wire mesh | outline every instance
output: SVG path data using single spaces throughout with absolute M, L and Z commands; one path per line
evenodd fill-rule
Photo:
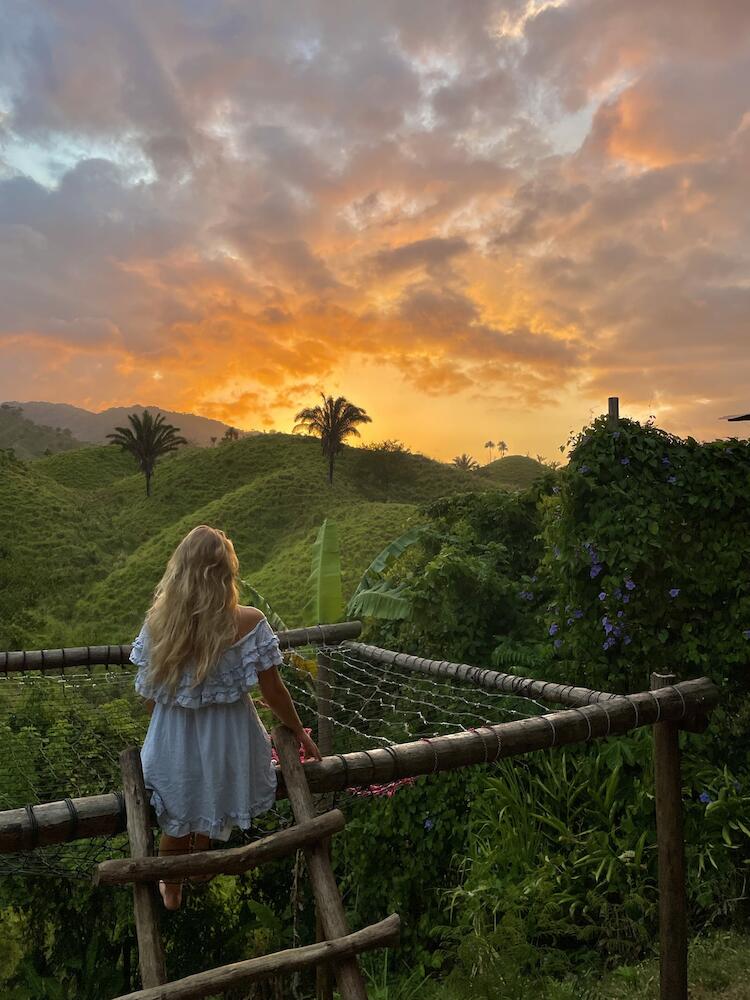
M 57 673 L 19 673 L 0 675 L 0 810 L 110 792 L 120 787 L 119 754 L 124 748 L 142 743 L 150 720 L 134 687 L 134 667 L 128 665 L 69 670 Z M 325 715 L 333 724 L 335 752 L 342 753 L 451 733 L 545 712 L 545 708 L 537 702 L 387 665 L 372 663 L 343 646 L 317 647 L 286 652 L 282 674 L 305 725 L 315 732 L 318 718 L 316 691 L 316 653 L 327 655 L 330 711 Z M 74 878 L 88 878 L 94 866 L 104 859 L 127 855 L 127 835 L 117 834 L 0 855 L 0 874 L 46 874 Z M 231 843 L 247 843 L 290 823 L 289 804 L 282 802 L 245 831 L 235 831 Z M 269 729 L 274 723 L 270 713 L 259 701 L 259 711 Z

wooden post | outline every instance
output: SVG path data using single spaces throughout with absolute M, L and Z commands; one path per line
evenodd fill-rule
M 660 940 L 660 1000 L 687 1000 L 687 912 L 682 804 L 682 789 L 678 722 L 664 721 L 653 726 L 656 819 L 658 852 L 659 918 Z M 672 686 L 676 681 L 675 675 L 651 673 L 651 690 Z
M 608 397 L 608 425 L 612 430 L 616 429 L 619 423 L 619 397 Z
M 316 697 L 317 701 L 317 741 L 322 756 L 330 756 L 333 752 L 333 730 L 330 673 L 330 657 L 326 652 L 318 651 L 317 658 Z M 316 966 L 316 1000 L 333 1000 L 333 978 L 331 965 L 326 963 Z M 319 905 L 316 899 L 316 940 L 320 942 L 325 941 L 326 937 Z M 328 839 L 327 844 L 328 855 L 330 860 L 331 843 Z M 319 798 L 328 800 L 331 796 L 322 796 Z
M 344 908 L 329 859 L 327 841 L 304 850 L 318 909 L 326 938 L 331 939 L 345 937 L 349 932 Z M 283 725 L 273 729 L 273 739 L 279 758 L 293 812 L 298 823 L 306 822 L 314 817 L 313 799 L 299 759 L 298 743 L 292 732 Z M 334 964 L 334 969 L 342 1000 L 367 1000 L 367 994 L 358 962 L 354 957 Z
M 316 688 L 317 710 L 317 743 L 322 755 L 329 756 L 333 753 L 333 731 L 331 697 L 330 668 L 330 657 L 322 651 L 317 653 L 317 671 Z
M 134 910 L 142 986 L 146 989 L 163 985 L 167 982 L 163 946 L 159 925 L 155 883 L 135 883 L 133 887 Z M 137 858 L 153 855 L 153 835 L 150 816 L 149 802 L 145 788 L 139 748 L 129 748 L 120 753 L 120 761 L 127 818 L 127 826 L 131 856 Z

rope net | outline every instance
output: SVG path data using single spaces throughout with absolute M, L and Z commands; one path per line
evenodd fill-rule
M 0 811 L 48 802 L 111 792 L 120 788 L 119 752 L 127 747 L 143 743 L 149 718 L 134 688 L 134 666 L 129 665 L 71 669 L 57 673 L 11 673 L 0 676 Z M 316 695 L 316 652 L 325 653 L 329 659 L 330 709 L 324 717 L 331 719 L 335 753 L 389 746 L 544 713 L 547 709 L 538 702 L 369 661 L 344 646 L 318 647 L 286 652 L 282 673 L 304 724 L 316 734 L 318 714 Z M 88 879 L 95 865 L 108 858 L 128 856 L 127 836 L 121 833 L 0 855 L 0 874 L 41 874 Z M 234 831 L 232 845 L 251 841 L 292 822 L 288 804 L 282 800 L 248 831 Z M 413 779 L 403 779 L 391 786 L 374 786 L 351 794 L 392 794 L 399 785 L 412 783 Z M 262 704 L 259 691 L 254 696 L 263 721 L 270 730 L 275 719 Z

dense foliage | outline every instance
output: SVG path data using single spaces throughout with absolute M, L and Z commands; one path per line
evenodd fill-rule
M 742 917 L 750 857 L 750 775 L 747 692 L 750 651 L 750 543 L 747 530 L 750 448 L 737 440 L 703 445 L 624 420 L 616 431 L 600 420 L 572 441 L 571 464 L 522 492 L 480 491 L 493 480 L 386 449 L 368 457 L 345 448 L 330 492 L 314 444 L 286 437 L 247 439 L 205 453 L 185 452 L 164 462 L 150 505 L 136 496 L 137 479 L 102 467 L 109 480 L 100 492 L 85 453 L 46 459 L 45 474 L 7 458 L 4 497 L 30 516 L 0 551 L 3 567 L 39 565 L 45 505 L 58 504 L 60 544 L 95 567 L 120 544 L 118 561 L 85 592 L 81 585 L 84 566 L 72 561 L 80 602 L 70 627 L 123 630 L 142 608 L 170 547 L 197 516 L 210 517 L 235 536 L 248 580 L 294 625 L 304 601 L 311 543 L 324 516 L 336 520 L 347 595 L 384 543 L 419 523 L 418 540 L 384 563 L 382 575 L 408 603 L 409 617 L 367 623 L 367 638 L 388 647 L 618 691 L 647 688 L 651 670 L 710 675 L 722 688 L 722 705 L 706 735 L 682 736 L 691 929 L 725 925 Z M 338 797 L 349 818 L 345 835 L 334 840 L 334 857 L 353 925 L 360 926 L 396 909 L 404 922 L 403 947 L 378 976 L 375 997 L 432 996 L 421 977 L 438 976 L 446 998 L 582 997 L 576 983 L 607 967 L 635 961 L 653 952 L 656 923 L 656 862 L 650 732 L 419 780 L 384 798 Z M 4 879 L 0 893 L 0 981 L 15 998 L 84 996 L 94 964 L 113 967 L 112 994 L 136 982 L 128 894 L 94 894 L 83 884 L 66 894 L 58 882 L 31 882 Z M 313 932 L 309 895 L 288 864 L 278 864 L 252 879 L 214 881 L 168 925 L 169 962 L 186 971 L 292 943 L 295 926 L 306 941 Z M 63 786 L 88 793 L 87 774 L 114 766 L 102 756 L 102 726 L 136 740 L 146 721 L 132 695 L 96 698 L 91 710 L 74 712 L 78 752 L 69 754 L 70 703 L 44 703 L 30 685 L 24 703 L 2 710 L 0 748 L 24 765 L 4 770 L 0 793 L 9 803 L 25 796 L 18 775 L 51 795 Z M 73 532 L 76 496 L 91 513 L 88 539 Z M 64 465 L 78 461 L 89 492 L 77 494 Z M 43 600 L 43 574 L 33 569 L 34 602 Z M 73 921 L 83 929 L 81 940 L 64 932 Z M 378 495 L 383 463 L 390 464 L 386 484 Z

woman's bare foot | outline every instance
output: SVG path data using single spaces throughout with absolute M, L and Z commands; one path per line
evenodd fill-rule
M 182 883 L 165 882 L 164 880 L 159 880 L 159 890 L 162 897 L 165 908 L 171 911 L 175 911 L 180 908 L 182 900 Z

